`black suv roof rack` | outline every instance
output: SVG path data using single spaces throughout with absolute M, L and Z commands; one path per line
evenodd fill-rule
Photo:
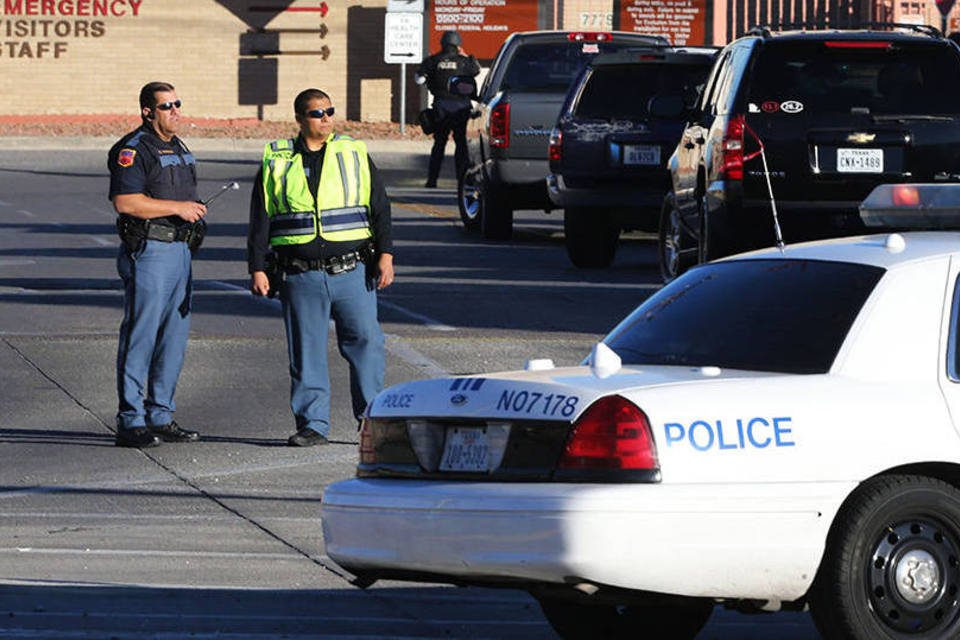
M 744 35 L 752 35 L 767 38 L 772 36 L 774 31 L 797 30 L 807 29 L 814 30 L 865 30 L 904 29 L 935 38 L 943 38 L 942 32 L 937 28 L 929 25 L 889 22 L 868 22 L 848 23 L 841 25 L 828 24 L 824 22 L 816 22 L 812 23 L 784 23 L 765 25 L 757 25 L 748 30 Z

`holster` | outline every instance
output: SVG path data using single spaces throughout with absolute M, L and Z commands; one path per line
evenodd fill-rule
M 187 233 L 186 242 L 191 253 L 195 253 L 201 245 L 205 237 L 207 228 L 206 222 L 201 218 L 192 224 Z
M 128 217 L 122 215 L 117 218 L 116 225 L 118 234 L 122 242 L 129 253 L 134 253 L 140 249 L 146 239 L 146 227 L 142 224 Z
M 269 288 L 267 295 L 268 298 L 273 298 L 278 295 L 283 278 L 283 270 L 276 255 L 272 252 L 266 254 L 264 270 L 268 278 Z

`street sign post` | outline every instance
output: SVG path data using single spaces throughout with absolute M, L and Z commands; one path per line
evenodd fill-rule
M 955 0 L 936 0 L 937 7 L 941 14 L 941 29 L 944 33 L 944 36 L 949 35 L 946 33 L 947 27 L 947 18 L 951 11 L 955 3 Z
M 406 81 L 406 64 L 423 62 L 423 12 L 411 12 L 404 10 L 395 12 L 388 11 L 385 16 L 384 61 L 389 64 L 401 64 L 401 72 L 400 132 L 404 133 L 405 125 Z M 393 4 L 401 4 L 404 0 L 395 0 Z

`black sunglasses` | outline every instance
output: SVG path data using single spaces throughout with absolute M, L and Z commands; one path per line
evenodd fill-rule
M 335 114 L 335 106 L 331 106 L 325 109 L 316 109 L 307 111 L 305 115 L 311 118 L 316 119 L 322 119 L 324 116 L 331 117 Z
M 155 108 L 164 111 L 170 110 L 175 107 L 179 109 L 182 104 L 181 100 L 177 99 L 178 100 L 160 103 L 155 106 Z

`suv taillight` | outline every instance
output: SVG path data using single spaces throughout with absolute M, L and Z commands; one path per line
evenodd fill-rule
M 551 132 L 549 140 L 548 153 L 548 157 L 551 170 L 554 171 L 559 170 L 559 164 L 562 160 L 563 154 L 563 132 L 558 128 L 554 128 Z
M 621 396 L 607 396 L 594 403 L 574 423 L 558 467 L 558 477 L 571 476 L 586 479 L 598 472 L 613 472 L 604 475 L 616 477 L 623 471 L 637 480 L 659 480 L 659 466 L 656 449 L 647 417 L 636 405 Z
M 732 116 L 728 122 L 727 129 L 722 142 L 722 166 L 719 174 L 722 179 L 731 180 L 743 180 L 744 150 L 744 130 L 745 120 L 743 115 Z
M 490 118 L 490 146 L 494 148 L 508 148 L 510 143 L 509 134 L 510 110 L 510 104 L 501 102 L 491 111 Z
M 578 42 L 605 42 L 613 40 L 613 34 L 605 32 L 574 32 L 568 34 L 568 40 Z

